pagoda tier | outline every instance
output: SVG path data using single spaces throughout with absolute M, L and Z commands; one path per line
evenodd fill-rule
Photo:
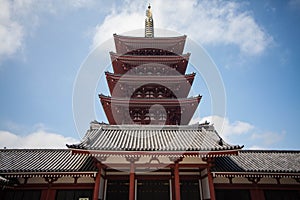
M 106 72 L 106 77 L 110 92 L 114 97 L 141 98 L 186 98 L 188 95 L 195 76 L 195 73 L 185 75 L 175 76 L 146 76 L 122 75 L 117 75 L 112 73 Z
M 123 36 L 115 34 L 114 33 L 114 38 L 116 49 L 117 54 L 125 54 L 129 52 L 134 51 L 138 49 L 157 49 L 164 50 L 167 52 L 171 52 L 178 55 L 181 55 L 183 51 L 186 39 L 186 35 L 174 37 L 155 37 L 151 38 L 143 37 Z
M 194 97 L 190 98 L 180 99 L 133 99 L 135 98 L 128 99 L 114 98 L 106 96 L 100 94 L 99 97 L 104 110 L 110 124 L 114 125 L 117 124 L 152 124 L 175 125 L 187 125 L 192 117 L 201 99 L 201 96 Z
M 148 55 L 154 50 L 144 49 L 139 49 L 138 52 L 143 52 L 145 55 L 127 55 L 117 54 L 113 52 L 110 52 L 111 59 L 114 73 L 119 74 L 124 74 L 128 72 L 130 73 L 137 74 L 143 73 L 144 74 L 167 75 L 172 71 L 174 72 L 170 74 L 174 74 L 178 73 L 183 74 L 185 73 L 190 55 L 189 53 L 182 55 L 159 55 L 161 56 L 153 55 Z M 168 70 L 167 68 L 176 69 L 174 70 Z

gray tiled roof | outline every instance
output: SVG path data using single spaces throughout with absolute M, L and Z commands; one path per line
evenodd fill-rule
M 216 132 L 212 125 L 205 124 L 200 125 L 174 126 L 144 125 L 141 126 L 137 125 L 104 125 L 96 122 L 92 122 L 90 130 L 88 130 L 83 140 L 80 144 L 66 145 L 70 148 L 91 150 L 120 151 L 219 151 L 239 149 L 243 147 L 230 145 L 223 141 Z
M 300 173 L 300 151 L 292 151 L 258 150 L 241 150 L 238 156 L 219 157 L 215 159 L 215 164 L 214 171 L 219 172 L 261 172 L 292 173 Z
M 66 149 L 2 149 L 0 152 L 0 173 L 19 172 L 79 172 L 94 171 L 95 169 L 93 165 L 92 157 L 88 157 L 84 155 L 71 155 L 70 150 Z

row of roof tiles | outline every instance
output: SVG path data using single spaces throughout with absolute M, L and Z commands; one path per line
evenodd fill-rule
M 92 157 L 90 157 L 83 155 L 71 155 L 71 152 L 67 149 L 62 150 L 50 149 L 5 149 L 0 151 L 0 172 L 12 172 L 16 171 L 21 172 L 74 172 L 79 172 L 90 171 L 94 169 L 93 161 Z
M 83 155 L 79 154 L 71 155 L 70 150 L 66 149 L 4 149 L 0 151 L 0 175 L 4 173 L 36 172 L 91 172 L 96 170 L 91 156 Z M 276 173 L 300 173 L 300 151 L 268 151 L 246 150 L 241 150 L 238 156 L 219 157 L 215 158 L 215 165 L 213 169 L 214 172 L 253 172 Z
M 177 126 L 144 126 L 142 127 L 134 125 L 130 126 L 120 126 L 105 125 L 101 126 L 95 127 L 87 131 L 86 135 L 82 142 L 79 144 L 68 145 L 69 148 L 93 150 L 136 151 L 219 151 L 241 149 L 242 147 L 235 145 L 230 145 L 222 140 L 213 128 L 193 126 L 189 127 L 181 128 Z
M 300 151 L 272 151 L 264 150 L 266 151 L 260 150 L 244 150 L 240 151 L 238 156 L 224 157 L 220 157 L 216 158 L 215 163 L 214 171 L 221 172 L 274 172 L 278 173 L 293 172 L 300 173 Z

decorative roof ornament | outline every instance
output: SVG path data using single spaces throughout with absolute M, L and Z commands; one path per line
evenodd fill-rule
M 153 21 L 151 7 L 149 2 L 148 10 L 147 8 L 146 12 L 145 27 L 145 37 L 149 38 L 153 38 L 154 36 L 154 30 Z

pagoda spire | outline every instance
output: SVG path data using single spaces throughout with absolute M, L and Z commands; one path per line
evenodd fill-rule
M 151 7 L 149 2 L 148 10 L 147 8 L 146 12 L 145 27 L 145 37 L 152 38 L 154 37 L 154 30 L 153 21 Z

